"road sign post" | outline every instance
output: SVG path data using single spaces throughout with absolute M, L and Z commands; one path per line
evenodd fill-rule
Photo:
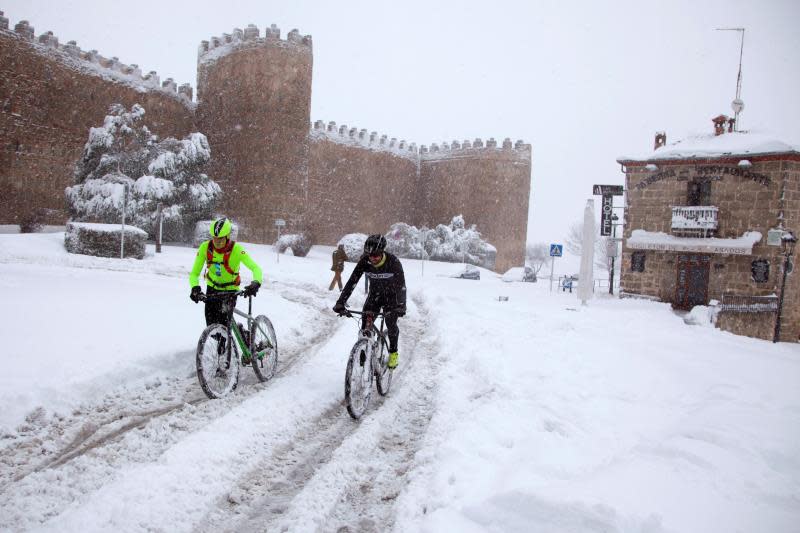
M 552 292 L 552 288 L 554 268 L 554 261 L 555 257 L 561 257 L 563 252 L 563 245 L 554 243 L 550 245 L 551 266 L 550 279 L 550 292 Z

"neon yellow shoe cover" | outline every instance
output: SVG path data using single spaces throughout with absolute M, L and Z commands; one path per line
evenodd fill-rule
M 388 361 L 387 366 L 392 369 L 397 367 L 398 363 L 398 358 L 399 356 L 397 351 L 389 353 L 389 357 Z

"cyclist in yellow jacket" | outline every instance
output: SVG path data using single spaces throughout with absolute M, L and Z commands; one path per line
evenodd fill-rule
M 232 224 L 228 218 L 220 218 L 212 223 L 209 230 L 211 239 L 202 243 L 199 248 L 189 277 L 191 288 L 190 299 L 196 303 L 203 299 L 203 294 L 199 284 L 199 277 L 204 264 L 206 268 L 205 276 L 208 295 L 230 293 L 232 298 L 218 298 L 206 301 L 205 316 L 207 325 L 217 323 L 227 325 L 230 321 L 235 303 L 235 294 L 239 289 L 240 283 L 239 268 L 242 263 L 252 272 L 253 280 L 244 290 L 244 296 L 256 296 L 262 282 L 262 270 L 258 265 L 247 253 L 241 244 L 229 239 Z

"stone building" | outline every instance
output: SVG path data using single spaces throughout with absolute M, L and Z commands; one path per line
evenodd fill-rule
M 237 221 L 242 239 L 266 244 L 275 241 L 275 219 L 286 220 L 288 232 L 307 231 L 317 244 L 335 244 L 343 234 L 385 232 L 394 221 L 429 226 L 449 222 L 454 215 L 463 214 L 468 224 L 476 224 L 483 237 L 497 248 L 496 269 L 501 270 L 524 263 L 532 148 L 521 141 L 467 140 L 422 146 L 373 131 L 318 121 L 310 123 L 313 54 L 311 37 L 292 30 L 283 39 L 276 25 L 261 31 L 254 24 L 202 42 L 198 50 L 197 101 L 189 84 L 177 85 L 171 78 L 161 82 L 158 74 L 103 57 L 96 51 L 83 51 L 73 40 L 63 45 L 50 31 L 35 38 L 33 27 L 25 20 L 11 28 L 0 11 L 0 186 L 5 192 L 0 224 L 17 223 L 34 212 L 47 212 L 47 223 L 62 224 L 66 218 L 63 189 L 72 183 L 73 165 L 80 156 L 90 127 L 101 123 L 111 103 L 140 104 L 147 110 L 147 124 L 157 135 L 181 137 L 194 130 L 207 135 L 213 155 L 208 173 L 225 192 L 220 210 Z
M 797 148 L 763 134 L 733 131 L 733 121 L 724 116 L 714 118 L 714 134 L 687 139 L 668 145 L 664 133 L 657 134 L 654 152 L 638 157 L 623 157 L 618 159 L 626 175 L 626 204 L 621 287 L 623 296 L 641 296 L 672 303 L 674 308 L 689 309 L 696 305 L 714 304 L 718 311 L 717 326 L 734 333 L 773 340 L 780 306 L 780 341 L 797 341 L 800 337 L 800 278 L 795 274 L 782 275 L 788 248 L 784 242 L 791 234 L 800 234 L 800 152 Z

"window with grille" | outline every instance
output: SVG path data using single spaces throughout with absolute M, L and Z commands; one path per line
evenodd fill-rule
M 645 272 L 645 260 L 646 256 L 645 252 L 640 251 L 638 252 L 633 252 L 631 259 L 631 271 L 636 272 Z

